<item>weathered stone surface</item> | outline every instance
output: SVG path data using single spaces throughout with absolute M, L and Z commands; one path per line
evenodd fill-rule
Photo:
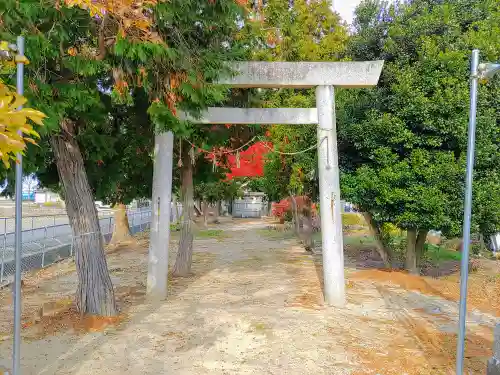
M 487 375 L 500 375 L 500 323 L 498 324 L 497 324 L 494 330 L 493 356 L 488 362 L 487 371 Z
M 500 360 L 500 323 L 498 323 L 495 328 L 494 331 L 494 338 L 493 357 L 496 358 L 499 362 Z
M 493 358 L 488 361 L 487 370 L 487 375 L 500 375 L 500 361 L 499 361 L 494 358 Z
M 302 88 L 309 88 L 322 85 L 331 85 L 339 87 L 367 87 L 376 85 L 378 81 L 383 65 L 384 61 L 370 61 L 366 62 L 243 62 L 232 65 L 233 69 L 239 73 L 233 77 L 224 78 L 220 79 L 218 83 L 231 85 L 233 87 L 250 87 L 273 88 L 287 87 Z
M 285 124 L 293 125 L 312 124 L 318 124 L 317 108 L 214 108 L 212 107 L 203 113 L 201 119 L 195 119 L 184 113 L 180 113 L 180 118 L 189 120 L 196 123 L 209 124 Z

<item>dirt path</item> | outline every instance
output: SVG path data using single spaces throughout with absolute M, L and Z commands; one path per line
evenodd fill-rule
M 262 222 L 249 222 L 223 225 L 223 235 L 217 238 L 196 240 L 192 278 L 172 280 L 169 285 L 169 299 L 165 303 L 153 305 L 146 302 L 144 297 L 147 266 L 147 241 L 142 239 L 138 245 L 118 250 L 107 257 L 123 313 L 123 321 L 115 327 L 108 327 L 104 332 L 82 333 L 77 317 L 66 307 L 55 318 L 44 318 L 33 324 L 35 313 L 44 300 L 59 301 L 63 306 L 76 288 L 74 264 L 66 262 L 47 269 L 28 279 L 24 288 L 25 306 L 22 354 L 23 375 L 40 374 L 98 374 L 115 375 L 127 373 L 192 375 L 203 374 L 362 374 L 407 375 L 426 374 L 438 375 L 453 373 L 457 311 L 455 301 L 424 292 L 408 291 L 404 285 L 361 275 L 353 268 L 347 268 L 348 306 L 344 309 L 325 308 L 322 303 L 320 258 L 306 253 L 295 241 L 265 231 Z M 471 374 L 484 374 L 486 360 L 491 354 L 492 328 L 497 318 L 478 309 L 470 314 L 466 365 Z M 9 331 L 11 306 L 8 302 L 8 291 L 0 291 L 0 341 Z M 10 366 L 10 339 L 0 343 L 0 365 Z M 171 253 L 171 264 L 176 257 Z

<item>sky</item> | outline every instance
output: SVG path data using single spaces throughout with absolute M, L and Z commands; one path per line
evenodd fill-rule
M 336 11 L 340 14 L 342 18 L 348 22 L 350 24 L 352 23 L 354 11 L 356 7 L 361 1 L 362 0 L 332 0 L 333 6 Z

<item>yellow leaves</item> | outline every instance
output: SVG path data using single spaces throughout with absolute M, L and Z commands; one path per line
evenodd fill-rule
M 14 59 L 15 63 L 21 63 L 27 65 L 29 64 L 29 60 L 24 56 L 16 55 Z
M 102 17 L 106 12 L 106 7 L 102 4 L 98 4 L 100 3 L 90 0 L 65 0 L 67 6 L 71 7 L 76 6 L 85 9 L 89 10 L 90 15 L 93 16 L 100 16 Z M 110 3 L 112 2 L 111 0 Z
M 29 124 L 29 120 L 38 125 L 42 125 L 45 115 L 39 111 L 29 108 L 24 108 L 18 111 L 18 108 L 26 103 L 26 99 L 22 96 L 14 92 L 6 85 L 0 82 L 0 159 L 8 169 L 10 160 L 15 158 L 16 153 L 22 153 L 26 147 L 26 142 L 36 144 L 36 141 L 32 138 L 39 138 L 38 133 L 34 130 L 33 126 Z
M 0 73 L 7 73 L 14 69 L 17 63 L 22 63 L 26 65 L 29 64 L 29 60 L 24 56 L 22 56 L 16 53 L 16 46 L 10 44 L 6 41 L 0 41 Z

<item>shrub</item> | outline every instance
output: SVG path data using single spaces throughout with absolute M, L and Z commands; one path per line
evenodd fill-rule
M 481 253 L 482 249 L 482 245 L 480 243 L 476 242 L 475 243 L 471 243 L 470 250 L 472 255 L 477 256 Z
M 480 263 L 479 259 L 471 259 L 469 262 L 469 272 L 473 273 L 478 271 L 480 267 Z
M 287 212 L 286 210 L 283 216 L 285 222 L 291 222 L 293 219 L 293 215 L 291 210 L 287 210 Z

